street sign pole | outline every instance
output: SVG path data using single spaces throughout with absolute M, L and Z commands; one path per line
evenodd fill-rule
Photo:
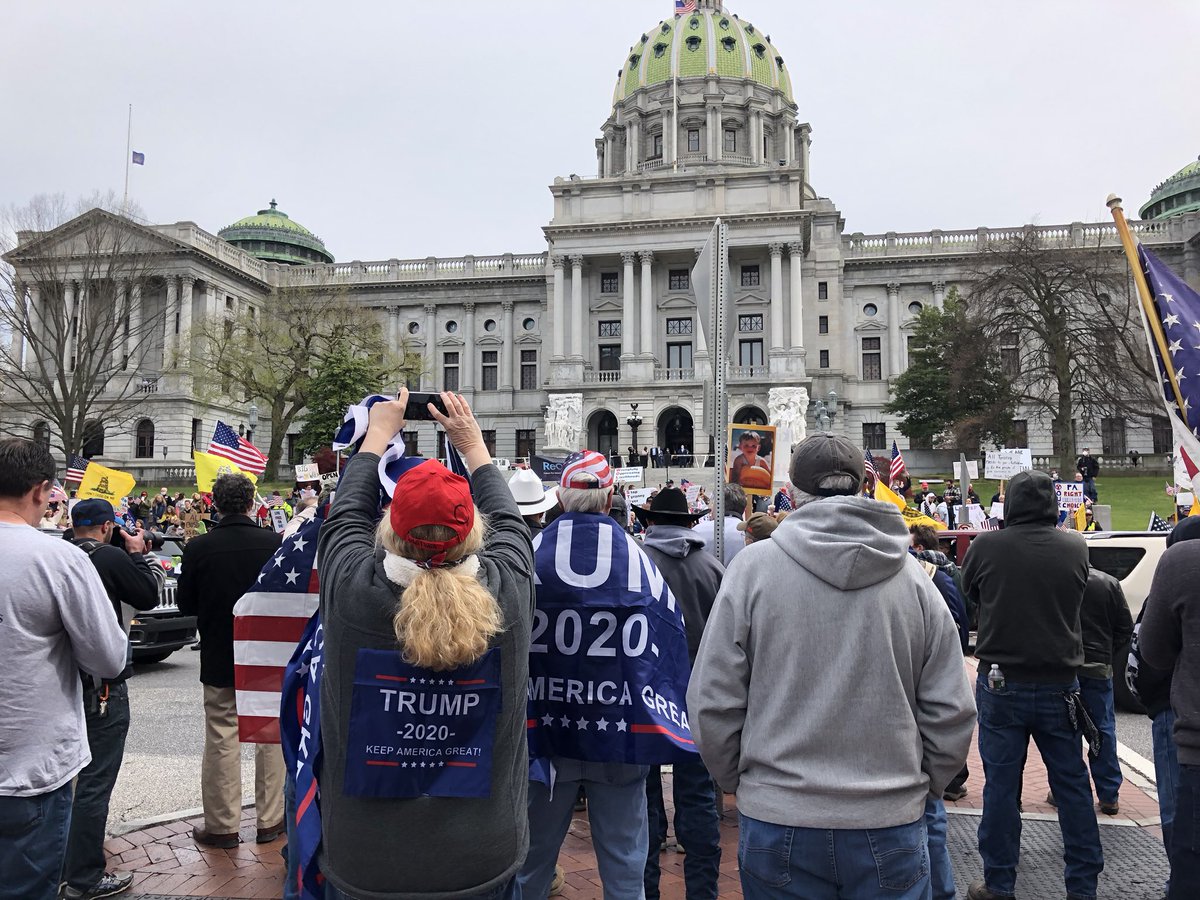
M 728 364 L 727 315 L 728 246 L 727 226 L 718 219 L 714 229 L 715 238 L 711 262 L 712 268 L 711 292 L 712 302 L 710 339 L 709 346 L 714 348 L 714 406 L 712 420 L 715 431 L 715 450 L 714 469 L 716 477 L 716 490 L 714 498 L 714 547 L 716 558 L 723 563 L 724 559 L 725 477 L 724 465 L 727 455 L 728 392 L 726 386 Z

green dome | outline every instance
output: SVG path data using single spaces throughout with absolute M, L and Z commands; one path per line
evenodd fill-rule
M 1200 158 L 1185 166 L 1154 189 L 1148 202 L 1140 208 L 1139 215 L 1144 219 L 1162 219 L 1187 213 L 1200 211 Z
M 268 209 L 261 209 L 254 215 L 245 217 L 219 231 L 217 236 L 262 260 L 293 265 L 307 265 L 321 263 L 332 263 L 335 259 L 327 250 L 320 238 L 276 208 L 276 201 L 272 198 Z
M 767 87 L 781 91 L 788 103 L 794 103 L 791 80 L 781 55 L 766 35 L 753 25 L 719 9 L 703 8 L 692 13 L 664 20 L 641 36 L 630 49 L 623 63 L 614 94 L 614 105 L 641 89 L 670 82 L 674 78 L 713 76 L 751 79 Z

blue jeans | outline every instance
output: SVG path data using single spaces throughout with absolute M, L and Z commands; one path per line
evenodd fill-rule
M 1168 707 L 1152 719 L 1152 737 L 1157 791 L 1164 845 L 1169 857 L 1176 807 L 1176 795 L 1178 788 L 1180 773 L 1177 751 L 1173 736 L 1175 716 L 1172 708 Z
M 1177 788 L 1175 814 L 1169 853 L 1171 867 L 1168 900 L 1193 900 L 1200 895 L 1200 766 L 1181 764 L 1179 768 L 1179 780 Z
M 1082 676 L 1079 680 L 1081 697 L 1094 723 L 1103 736 L 1101 752 L 1097 758 L 1088 760 L 1097 799 L 1103 803 L 1116 803 L 1123 779 L 1117 754 L 1117 738 L 1115 726 L 1114 696 L 1112 679 L 1099 679 Z
M 645 785 L 646 767 L 625 766 L 607 767 L 602 764 L 583 764 L 585 773 L 588 767 L 628 770 L 629 781 L 614 783 L 584 779 L 567 781 L 557 779 L 552 796 L 545 784 L 532 781 L 529 786 L 529 813 L 530 849 L 519 879 L 522 895 L 533 900 L 543 900 L 547 897 L 559 851 L 571 822 L 576 797 L 581 783 L 586 790 L 590 828 L 605 900 L 645 900 L 643 883 L 648 835 Z
M 676 839 L 685 850 L 684 873 L 687 900 L 716 900 L 721 855 L 718 813 L 712 777 L 701 761 L 690 763 L 673 764 L 672 784 Z M 659 895 L 660 866 L 659 861 L 661 835 L 667 830 L 660 769 L 657 765 L 651 769 L 646 781 L 649 838 L 644 874 L 646 900 L 657 900 Z
M 740 814 L 738 858 L 743 895 L 747 900 L 777 900 L 784 897 L 799 900 L 877 900 L 883 896 L 892 900 L 927 900 L 931 895 L 930 867 L 925 820 L 889 828 L 862 830 L 835 830 L 774 825 Z
M 952 865 L 947 846 L 947 833 L 948 827 L 945 806 L 941 798 L 930 795 L 926 801 L 924 820 L 928 836 L 928 850 L 931 878 L 932 896 L 933 900 L 954 900 L 957 896 Z
M 69 782 L 56 790 L 30 797 L 0 796 L 0 900 L 54 900 L 59 894 L 60 875 L 64 863 L 72 806 L 72 784 Z
M 979 672 L 976 694 L 979 726 L 978 743 L 984 770 L 983 809 L 978 831 L 978 842 L 987 887 L 997 894 L 1014 896 L 1020 848 L 1021 820 L 1018 806 L 1024 761 L 1031 735 L 1046 765 L 1050 787 L 1058 805 L 1058 817 L 1064 845 L 1065 883 L 1069 898 L 1095 898 L 1099 873 L 1103 870 L 1103 855 L 1087 769 L 1080 751 L 1080 734 L 1071 727 L 1064 695 L 1076 685 L 1008 683 L 1002 691 L 990 690 L 985 673 Z
M 130 712 L 127 683 L 110 684 L 106 715 L 100 716 L 98 703 L 92 707 L 85 696 L 85 715 L 88 741 L 92 760 L 80 773 L 75 788 L 71 821 L 68 833 L 67 850 L 61 879 L 80 891 L 87 891 L 101 880 L 106 870 L 104 844 L 111 795 L 121 766 L 130 720 Z

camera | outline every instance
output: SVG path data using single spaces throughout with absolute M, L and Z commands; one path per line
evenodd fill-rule
M 410 392 L 405 408 L 404 416 L 407 421 L 432 421 L 433 417 L 427 408 L 430 403 L 443 415 L 447 415 L 446 407 L 439 394 L 422 392 Z

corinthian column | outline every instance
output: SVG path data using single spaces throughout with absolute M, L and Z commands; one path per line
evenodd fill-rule
M 463 303 L 465 314 L 464 346 L 462 359 L 460 364 L 463 377 L 462 382 L 462 391 L 467 392 L 474 390 L 474 376 L 477 350 L 475 344 L 475 316 L 476 304 L 472 302 Z
M 782 350 L 784 346 L 784 310 L 782 269 L 783 243 L 771 243 L 769 247 L 771 264 L 770 281 L 770 314 L 771 326 L 770 331 L 771 349 Z
M 513 317 L 514 303 L 510 300 L 503 300 L 502 305 L 503 317 L 502 315 L 503 339 L 501 365 L 501 372 L 499 380 L 499 386 L 501 390 L 512 390 L 514 385 L 513 364 L 513 348 L 514 344 Z
M 434 390 L 438 362 L 436 358 L 436 339 L 434 331 L 436 326 L 435 320 L 436 304 L 429 303 L 422 306 L 425 314 L 425 325 L 424 329 L 426 364 L 426 370 L 421 375 L 422 389 L 427 392 Z
M 185 359 L 190 356 L 191 346 L 190 334 L 192 326 L 193 287 L 196 280 L 194 276 L 184 274 L 181 278 L 180 308 L 179 347 Z
M 168 276 L 166 280 L 166 296 L 164 312 L 163 369 L 174 368 L 173 358 L 176 345 L 176 334 L 175 327 L 178 304 L 178 279 L 174 276 Z
M 652 251 L 640 251 L 639 256 L 641 264 L 641 289 L 640 293 L 641 315 L 641 331 L 640 352 L 643 357 L 653 358 L 654 352 L 654 301 L 652 287 L 652 266 L 654 255 Z
M 900 284 L 895 282 L 887 283 L 888 305 L 889 359 L 890 369 L 888 373 L 889 377 L 898 377 L 901 373 L 901 343 L 900 320 Z
M 788 243 L 790 284 L 790 349 L 800 349 L 804 346 L 803 325 L 802 265 L 803 253 L 803 245 L 798 242 Z
M 552 306 L 553 328 L 553 339 L 552 358 L 556 360 L 564 359 L 565 352 L 565 296 L 564 273 L 565 259 L 559 255 L 553 255 L 552 259 L 553 271 L 553 293 Z
M 636 255 L 635 251 L 624 251 L 621 255 L 623 266 L 623 274 L 622 287 L 623 292 L 622 325 L 622 357 L 631 358 L 635 355 L 634 336 L 637 325 L 636 302 L 636 289 L 634 269 Z

